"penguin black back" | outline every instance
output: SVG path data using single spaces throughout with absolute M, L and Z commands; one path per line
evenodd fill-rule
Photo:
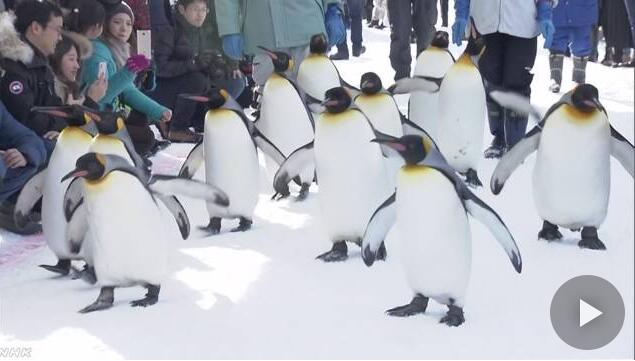
M 377 94 L 381 90 L 383 86 L 381 80 L 377 74 L 373 72 L 368 72 L 363 74 L 360 81 L 360 89 L 364 94 L 369 95 Z

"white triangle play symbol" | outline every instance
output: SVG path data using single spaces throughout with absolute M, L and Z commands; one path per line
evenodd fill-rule
M 590 305 L 586 302 L 580 298 L 579 303 L 579 327 L 582 327 L 591 321 L 603 314 L 603 312 Z

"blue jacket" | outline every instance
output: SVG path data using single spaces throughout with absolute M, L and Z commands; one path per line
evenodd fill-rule
M 100 61 L 107 63 L 108 83 L 108 87 L 105 96 L 100 100 L 99 104 L 102 109 L 107 105 L 114 107 L 119 99 L 125 104 L 149 117 L 151 121 L 156 121 L 160 120 L 161 116 L 167 109 L 142 93 L 134 84 L 135 74 L 126 69 L 125 67 L 118 70 L 111 52 L 104 42 L 100 40 L 92 40 L 93 48 L 93 55 L 85 61 L 82 68 L 82 75 L 81 79 L 83 84 L 92 84 L 96 79 L 98 74 Z
M 4 150 L 14 148 L 21 152 L 27 160 L 28 166 L 37 168 L 46 162 L 47 154 L 43 143 L 39 136 L 35 134 L 32 130 L 20 123 L 9 113 L 4 104 L 0 100 L 0 150 Z M 7 166 L 2 158 L 0 158 L 0 179 L 3 178 L 7 170 Z
M 597 0 L 560 0 L 557 5 L 553 10 L 552 16 L 552 20 L 555 27 L 576 26 L 590 26 L 597 23 L 599 9 Z

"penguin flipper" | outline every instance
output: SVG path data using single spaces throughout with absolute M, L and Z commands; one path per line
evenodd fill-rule
M 544 117 L 539 110 L 531 104 L 529 98 L 514 92 L 499 90 L 493 90 L 489 92 L 489 96 L 502 107 L 511 109 L 519 113 L 530 115 L 539 125 Z
M 204 151 L 203 142 L 199 142 L 190 152 L 187 157 L 178 174 L 180 178 L 181 177 L 191 179 L 195 174 L 200 167 L 204 159 Z
M 14 211 L 14 220 L 17 226 L 21 228 L 27 224 L 29 220 L 28 216 L 31 212 L 35 204 L 42 198 L 44 185 L 46 178 L 46 167 L 32 176 L 23 187 L 18 197 Z
M 314 146 L 314 142 L 312 140 L 311 142 L 299 148 L 290 154 L 284 162 L 280 166 L 274 177 L 273 183 L 273 187 L 276 192 L 283 195 L 288 195 L 289 192 L 288 187 L 288 183 L 294 178 L 303 172 L 308 167 L 315 163 L 313 150 Z
M 66 240 L 70 246 L 71 252 L 76 254 L 80 252 L 82 244 L 86 235 L 88 229 L 87 212 L 86 206 L 82 203 L 78 205 L 68 221 L 65 233 Z
M 470 191 L 465 191 L 463 195 L 464 204 L 467 212 L 487 227 L 507 254 L 515 270 L 520 274 L 522 269 L 522 261 L 520 252 L 514 239 L 509 230 L 500 217 L 495 211 Z
M 395 206 L 396 192 L 392 192 L 394 193 L 379 206 L 371 217 L 364 234 L 362 241 L 362 257 L 365 264 L 370 267 L 374 263 L 378 251 L 388 232 L 394 223 L 396 216 Z
M 633 145 L 626 139 L 616 130 L 611 126 L 611 155 L 616 158 L 632 177 L 634 176 L 635 158 L 635 150 Z
M 535 151 L 536 151 L 539 145 L 541 133 L 540 127 L 536 126 L 522 139 L 507 152 L 503 156 L 497 165 L 492 175 L 490 182 L 490 188 L 495 195 L 500 193 L 506 181 L 517 167 L 523 162 L 525 158 Z
M 65 192 L 63 204 L 64 208 L 64 213 L 66 221 L 69 222 L 77 208 L 82 204 L 84 199 L 83 190 L 83 178 L 78 177 L 73 179 L 67 188 L 66 192 Z
M 439 149 L 436 143 L 432 137 L 422 128 L 415 123 L 409 120 L 404 114 L 400 112 L 401 121 L 402 125 L 403 133 L 405 135 L 416 135 L 421 136 L 424 140 L 424 142 L 434 146 L 435 149 Z
M 157 198 L 163 203 L 173 216 L 178 226 L 183 240 L 186 240 L 189 236 L 191 228 L 189 218 L 185 210 L 182 205 L 179 201 L 175 196 L 168 196 L 161 194 L 156 194 Z
M 282 165 L 286 158 L 282 152 L 266 137 L 257 129 L 254 127 L 252 131 L 252 136 L 257 147 L 262 150 L 265 154 L 275 161 L 278 165 Z
M 402 78 L 398 80 L 386 90 L 392 94 L 407 94 L 418 91 L 430 93 L 434 93 L 439 91 L 440 85 L 442 78 L 434 78 L 422 76 L 417 76 L 410 78 Z
M 147 187 L 154 193 L 166 196 L 181 195 L 197 199 L 202 199 L 220 206 L 227 207 L 229 204 L 229 199 L 225 192 L 213 185 L 199 181 L 181 177 L 162 175 L 153 175 Z

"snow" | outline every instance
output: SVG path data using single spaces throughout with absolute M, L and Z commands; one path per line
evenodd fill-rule
M 261 170 L 261 192 L 252 231 L 239 234 L 226 232 L 237 223 L 224 222 L 222 234 L 208 238 L 194 227 L 208 222 L 204 202 L 182 199 L 194 228 L 190 239 L 181 241 L 176 225 L 171 223 L 175 249 L 171 258 L 171 276 L 162 286 L 159 303 L 146 309 L 130 308 L 128 302 L 142 297 L 146 290 L 136 287 L 115 290 L 115 306 L 106 311 L 83 315 L 76 312 L 97 298 L 98 289 L 83 282 L 53 276 L 36 265 L 56 262 L 41 236 L 19 237 L 0 229 L 0 347 L 30 347 L 33 357 L 76 359 L 145 358 L 277 358 L 366 358 L 575 358 L 633 358 L 634 252 L 634 205 L 633 180 L 617 161 L 611 160 L 611 197 L 607 218 L 598 233 L 609 249 L 604 252 L 581 250 L 576 245 L 579 233 L 564 232 L 565 239 L 561 244 L 538 241 L 536 235 L 542 224 L 534 207 L 531 192 L 531 176 L 535 153 L 513 174 L 502 193 L 495 197 L 486 187 L 475 192 L 502 216 L 517 240 L 524 262 L 522 275 L 515 273 L 502 249 L 482 225 L 471 220 L 473 235 L 473 262 L 465 309 L 466 323 L 457 329 L 437 323 L 447 309 L 431 300 L 427 314 L 403 319 L 387 317 L 384 310 L 409 302 L 412 296 L 398 263 L 390 254 L 390 238 L 387 242 L 389 259 L 366 268 L 356 247 L 350 245 L 348 262 L 328 265 L 313 259 L 331 246 L 322 229 L 315 188 L 303 204 L 288 200 L 273 202 L 268 172 Z M 626 320 L 620 334 L 608 345 L 592 352 L 573 349 L 558 338 L 550 323 L 549 311 L 551 299 L 558 287 L 570 278 L 585 274 L 599 275 L 613 283 L 621 293 L 626 307 Z M 633 69 L 613 69 L 589 63 L 587 81 L 597 86 L 613 126 L 632 142 L 634 132 Z M 386 86 L 391 85 L 393 73 L 388 60 L 389 32 L 363 27 L 367 52 L 360 57 L 336 63 L 345 79 L 355 85 L 365 71 L 377 71 Z M 540 47 L 534 70 L 532 102 L 544 111 L 561 96 L 549 93 L 548 53 Z M 155 172 L 175 175 L 191 147 L 175 144 L 154 158 Z M 487 183 L 496 161 L 482 159 L 478 172 Z M 565 61 L 563 89 L 570 89 L 571 62 Z M 399 96 L 399 103 L 405 113 L 408 98 Z M 438 272 L 450 272 L 440 260 Z M 451 45 L 451 51 L 457 56 L 461 50 Z

